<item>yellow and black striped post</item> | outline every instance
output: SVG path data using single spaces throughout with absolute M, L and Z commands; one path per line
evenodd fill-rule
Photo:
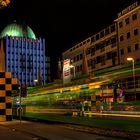
M 12 98 L 12 90 L 17 90 L 18 87 L 17 78 L 12 78 L 12 76 L 11 72 L 0 72 L 0 121 L 11 121 L 12 119 L 12 101 L 13 103 Z

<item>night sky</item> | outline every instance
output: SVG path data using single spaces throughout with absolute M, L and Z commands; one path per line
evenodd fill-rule
M 0 31 L 8 24 L 15 20 L 23 22 L 24 21 L 27 25 L 31 27 L 37 37 L 45 38 L 46 42 L 46 47 L 48 55 L 51 57 L 51 68 L 54 69 L 52 72 L 53 77 L 55 77 L 57 61 L 61 56 L 62 52 L 63 52 L 69 48 L 83 40 L 113 23 L 113 20 L 117 18 L 117 13 L 119 12 L 136 1 L 137 0 L 11 0 L 10 6 L 4 9 L 0 10 Z

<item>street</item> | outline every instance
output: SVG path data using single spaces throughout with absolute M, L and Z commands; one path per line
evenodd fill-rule
M 0 126 L 0 139 L 3 140 L 13 140 L 11 139 L 18 140 L 31 140 L 32 139 L 31 135 L 29 138 L 29 136 L 24 134 L 25 133 L 19 133 L 21 132 L 14 131 L 14 128 L 13 130 L 8 128 L 7 126 L 7 128 L 2 126 Z
M 30 140 L 34 139 L 39 140 L 122 140 L 122 139 L 111 137 L 101 136 L 84 132 L 77 131 L 73 129 L 69 129 L 69 128 L 62 125 L 54 124 L 47 124 L 34 122 L 22 121 L 21 123 L 18 121 L 12 121 L 8 122 L 0 122 L 0 139 L 5 140 L 9 140 L 13 139 L 18 140 L 18 139 L 23 140 Z

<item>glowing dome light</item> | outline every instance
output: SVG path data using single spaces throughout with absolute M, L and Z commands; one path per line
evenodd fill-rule
M 32 39 L 36 39 L 36 37 L 34 33 L 30 27 L 25 25 L 21 25 L 16 23 L 11 23 L 13 24 L 10 24 L 3 29 L 0 35 L 0 38 L 2 38 L 8 35 L 9 36 L 24 37 L 26 37 Z

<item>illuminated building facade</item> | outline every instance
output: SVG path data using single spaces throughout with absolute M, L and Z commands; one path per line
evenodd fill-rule
M 119 50 L 120 60 L 120 64 L 125 64 L 127 60 L 125 60 L 129 57 L 130 57 L 134 58 L 135 62 L 140 61 L 140 28 L 140 7 L 136 1 L 135 3 L 129 6 L 123 10 L 119 13 L 118 14 L 118 18 L 114 21 L 117 23 L 118 33 L 118 42 Z
M 83 71 L 83 61 L 84 51 L 85 49 L 88 50 L 90 49 L 91 39 L 92 38 L 88 38 L 78 44 L 74 46 L 68 50 L 63 53 L 62 56 L 63 60 L 70 59 L 73 66 L 75 66 L 75 74 L 77 75 L 81 75 Z M 85 58 L 86 59 L 88 60 L 88 58 Z M 88 57 L 88 55 L 86 56 Z
M 16 23 L 11 23 L 13 24 L 10 24 L 6 27 L 2 31 L 0 36 L 3 47 L 5 51 L 5 70 L 8 72 L 12 72 L 12 76 L 16 78 L 20 81 L 20 84 L 25 84 L 29 86 L 32 86 L 36 84 L 34 80 L 39 80 L 37 81 L 41 83 L 39 84 L 44 84 L 49 81 L 50 77 L 50 58 L 46 56 L 45 55 L 45 40 L 40 38 L 38 39 L 36 38 L 34 33 L 30 27 L 25 25 L 21 25 Z
M 128 63 L 127 58 L 128 57 L 133 57 L 135 61 L 136 62 L 140 60 L 139 53 L 140 55 L 140 45 L 139 47 L 140 41 L 140 11 L 140 6 L 137 1 L 135 3 L 126 8 L 119 13 L 118 12 L 118 17 L 113 22 L 113 24 L 89 37 L 66 51 L 62 53 L 62 57 L 63 61 L 66 59 L 70 59 L 75 67 L 75 75 L 78 76 L 82 74 L 83 67 L 85 66 L 83 62 L 83 53 L 85 49 L 86 54 L 86 58 L 87 68 L 90 74 L 93 74 L 94 77 L 94 72 L 119 65 Z
M 88 67 L 88 72 L 91 73 L 98 70 L 113 66 L 118 65 L 119 61 L 117 51 L 118 53 L 117 38 L 117 34 L 116 25 L 115 23 L 110 26 L 104 29 L 92 36 L 77 44 L 62 54 L 63 60 L 67 59 L 71 59 L 72 61 L 72 63 L 75 67 L 75 71 L 76 75 L 77 76 L 83 73 L 83 69 L 86 69 L 83 67 Z M 86 59 L 84 62 L 83 59 Z M 87 65 L 85 64 L 86 62 L 87 64 Z

